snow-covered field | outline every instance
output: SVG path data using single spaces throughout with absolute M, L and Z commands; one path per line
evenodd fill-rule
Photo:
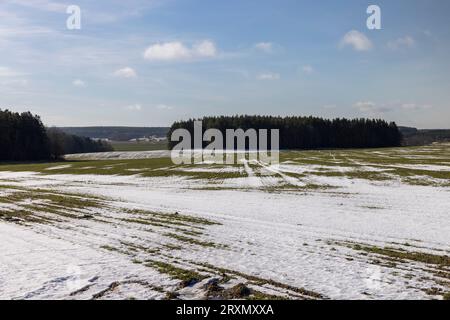
M 95 155 L 76 156 L 77 162 L 31 165 L 0 165 L 0 299 L 140 299 L 269 298 L 274 296 L 293 299 L 441 299 L 450 289 L 450 145 L 435 145 L 421 148 L 335 151 L 287 152 L 282 154 L 280 166 L 267 166 L 258 162 L 248 162 L 233 166 L 206 165 L 173 166 L 165 153 L 102 154 L 98 159 Z

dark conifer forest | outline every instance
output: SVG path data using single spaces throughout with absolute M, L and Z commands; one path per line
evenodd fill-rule
M 66 134 L 54 128 L 48 129 L 44 126 L 39 117 L 28 112 L 17 113 L 6 110 L 0 110 L 0 161 L 34 161 L 58 159 L 62 154 L 107 151 L 113 150 L 110 145 L 102 141 L 97 141 L 87 138 Z
M 342 148 L 369 148 L 392 147 L 400 146 L 402 141 L 402 135 L 394 122 L 389 123 L 383 120 L 359 119 L 346 119 L 342 118 L 330 120 L 314 117 L 300 117 L 250 116 L 247 115 L 243 116 L 233 116 L 207 117 L 197 120 L 202 120 L 203 132 L 211 128 L 219 129 L 225 138 L 226 129 L 241 129 L 245 130 L 252 129 L 279 129 L 280 141 L 280 149 L 309 149 Z M 169 147 L 172 148 L 179 142 L 170 142 L 171 133 L 175 130 L 181 128 L 187 129 L 193 138 L 194 119 L 189 119 L 191 120 L 175 122 L 170 129 L 168 135 L 169 143 Z M 203 142 L 205 147 L 210 142 Z

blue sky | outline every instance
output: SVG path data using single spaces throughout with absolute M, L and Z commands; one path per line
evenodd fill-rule
M 450 19 L 450 0 L 347 1 L 253 0 L 147 0 L 111 1 L 2 0 L 0 4 L 0 107 L 18 111 L 29 110 L 40 115 L 47 125 L 124 125 L 145 126 L 170 125 L 172 121 L 205 115 L 238 114 L 308 115 L 328 117 L 359 117 L 384 118 L 401 124 L 425 128 L 450 128 Z M 366 28 L 367 8 L 371 3 L 381 7 L 382 30 L 370 30 Z M 66 29 L 67 7 L 72 4 L 81 7 L 81 30 Z

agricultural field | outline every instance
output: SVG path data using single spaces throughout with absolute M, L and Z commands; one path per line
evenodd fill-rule
M 120 152 L 123 151 L 144 151 L 163 150 L 167 150 L 168 148 L 168 142 L 166 141 L 139 141 L 135 142 L 129 141 L 111 141 L 110 143 L 114 151 Z
M 173 165 L 167 151 L 122 150 L 118 152 L 67 156 L 61 163 L 0 164 L 0 299 L 352 299 L 450 299 L 450 144 L 436 144 L 423 147 L 357 150 L 281 151 L 279 165 L 269 166 L 257 161 L 245 161 L 236 165 Z

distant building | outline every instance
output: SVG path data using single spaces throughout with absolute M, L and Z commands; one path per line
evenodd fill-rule
M 130 139 L 129 142 L 158 142 L 167 140 L 167 138 L 165 137 L 159 137 L 152 135 L 153 136 Z

